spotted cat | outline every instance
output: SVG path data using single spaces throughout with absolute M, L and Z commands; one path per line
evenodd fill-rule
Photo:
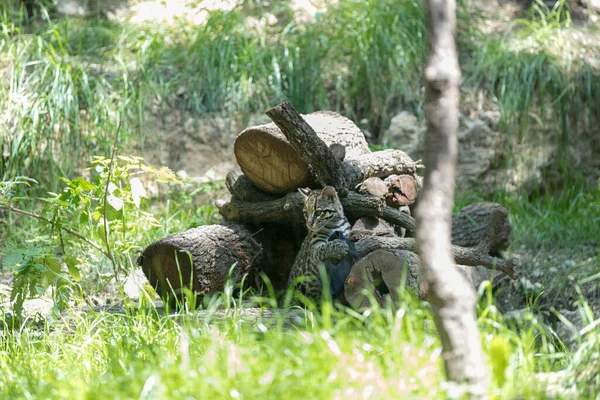
M 328 186 L 320 191 L 312 191 L 308 189 L 298 189 L 305 199 L 304 212 L 308 233 L 294 262 L 289 279 L 289 285 L 293 284 L 297 278 L 303 276 L 310 279 L 296 283 L 296 288 L 305 296 L 315 298 L 320 297 L 322 290 L 322 285 L 320 280 L 319 265 L 325 264 L 332 286 L 332 290 L 337 291 L 342 287 L 351 265 L 343 259 L 350 257 L 352 259 L 355 252 L 351 243 L 347 238 L 350 233 L 351 227 L 344 213 L 342 205 L 336 191 L 333 187 Z

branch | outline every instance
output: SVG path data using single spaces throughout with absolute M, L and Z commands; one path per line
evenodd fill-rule
M 93 241 L 87 238 L 81 234 L 69 228 L 61 226 L 57 227 L 70 235 L 88 244 L 103 254 L 110 259 L 110 255 L 99 245 Z M 57 225 L 51 220 L 45 217 L 35 213 L 30 212 L 16 208 L 9 205 L 0 205 L 0 208 L 31 217 L 47 223 L 53 226 Z
M 322 186 L 331 185 L 341 194 L 351 186 L 347 182 L 347 178 L 344 173 L 342 162 L 338 159 L 323 140 L 319 138 L 314 130 L 296 111 L 289 102 L 284 102 L 267 111 L 266 113 L 280 129 L 294 149 L 307 164 L 311 165 L 318 181 Z
M 413 161 L 406 153 L 399 150 L 386 150 L 355 155 L 351 157 L 346 156 L 343 162 L 336 156 L 323 140 L 318 137 L 315 131 L 295 110 L 287 101 L 265 112 L 274 122 L 289 142 L 295 151 L 306 164 L 310 165 L 318 183 L 323 186 L 328 185 L 333 186 L 343 199 L 349 190 L 353 190 L 355 186 L 370 177 L 385 177 L 392 174 L 415 174 L 417 170 L 424 166 L 418 161 Z
M 225 220 L 246 223 L 258 223 L 256 224 L 279 222 L 302 224 L 305 220 L 302 213 L 304 202 L 302 195 L 298 193 L 290 193 L 278 199 L 250 203 L 233 199 L 229 202 L 221 202 L 217 204 L 219 211 Z M 361 195 L 351 191 L 347 196 L 341 199 L 345 214 L 351 219 L 357 219 L 367 216 L 380 217 L 386 221 L 404 228 L 410 232 L 415 232 L 416 224 L 414 218 L 393 208 L 385 206 L 383 200 L 378 196 Z
M 111 180 L 112 170 L 118 142 L 122 120 L 119 119 L 114 142 L 111 151 L 111 155 L 108 169 L 107 180 L 104 195 L 103 213 L 104 233 L 106 249 L 106 253 L 111 262 L 112 262 L 115 278 L 118 282 L 118 276 L 117 265 L 110 248 L 109 239 L 109 229 L 107 215 L 107 200 L 109 187 Z
M 451 252 L 457 264 L 472 267 L 479 266 L 483 266 L 489 269 L 501 271 L 514 280 L 517 276 L 516 268 L 518 265 L 518 259 L 509 259 L 509 260 L 493 257 L 486 253 L 487 245 L 483 243 L 476 247 L 468 248 L 455 245 L 451 246 Z M 396 249 L 417 252 L 417 243 L 415 238 L 385 237 L 370 236 L 359 240 L 356 244 L 357 250 L 362 257 L 370 253 L 380 249 L 389 250 Z

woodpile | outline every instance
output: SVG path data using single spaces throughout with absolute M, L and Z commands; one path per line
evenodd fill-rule
M 246 128 L 235 140 L 234 150 L 240 169 L 231 171 L 225 179 L 232 200 L 216 204 L 226 223 L 197 228 L 171 235 L 148 246 L 138 261 L 151 284 L 156 287 L 163 298 L 170 294 L 179 297 L 186 287 L 199 296 L 222 291 L 227 280 L 234 285 L 244 283 L 261 287 L 260 273 L 265 274 L 276 290 L 285 290 L 290 269 L 306 233 L 303 214 L 303 197 L 296 191 L 300 187 L 321 188 L 327 185 L 334 187 L 340 195 L 346 216 L 354 226 L 351 236 L 362 258 L 353 266 L 345 287 L 345 297 L 352 307 L 361 308 L 369 304 L 368 297 L 383 303 L 383 297 L 388 294 L 395 300 L 398 285 L 404 280 L 419 296 L 426 297 L 426 289 L 421 285 L 414 237 L 417 223 L 410 213 L 417 202 L 422 179 L 416 174 L 424 166 L 399 150 L 386 150 L 371 152 L 361 131 L 352 121 L 333 112 L 316 112 L 302 117 L 286 102 L 266 112 L 274 123 Z M 452 252 L 458 264 L 465 266 L 481 266 L 500 271 L 514 279 L 516 261 L 493 257 L 508 246 L 509 227 L 506 208 L 494 203 L 478 203 L 466 207 L 453 218 L 452 232 L 453 242 Z M 374 295 L 364 297 L 364 288 Z

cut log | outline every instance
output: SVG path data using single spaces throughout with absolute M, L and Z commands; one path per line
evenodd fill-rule
M 334 187 L 339 194 L 344 197 L 349 187 L 349 177 L 343 167 L 343 162 L 338 159 L 325 141 L 318 137 L 315 131 L 308 123 L 287 101 L 267 111 L 266 113 L 280 129 L 300 158 L 310 167 L 318 185 L 322 187 L 329 185 Z M 255 180 L 249 176 L 251 180 Z
M 399 150 L 388 150 L 372 153 L 368 152 L 356 155 L 348 153 L 346 148 L 346 156 L 343 163 L 338 159 L 328 146 L 329 144 L 320 138 L 315 131 L 294 109 L 289 103 L 285 102 L 265 112 L 279 128 L 301 159 L 310 167 L 318 185 L 323 186 L 329 185 L 334 187 L 342 198 L 347 193 L 369 177 L 383 177 L 393 174 L 413 174 L 422 166 L 419 162 L 415 162 L 405 153 Z M 260 187 L 253 177 L 248 175 L 251 180 Z
M 389 181 L 389 187 L 386 196 L 386 202 L 388 206 L 394 207 L 398 207 L 412 205 L 416 200 L 418 192 L 417 181 L 413 176 L 404 174 L 405 175 L 398 175 L 393 179 Z
M 492 211 L 489 224 L 479 244 L 474 247 L 462 247 L 454 245 L 451 248 L 452 254 L 457 264 L 468 266 L 482 266 L 503 272 L 511 278 L 516 279 L 517 273 L 516 268 L 518 264 L 518 259 L 511 259 L 507 260 L 490 256 L 491 245 L 497 242 L 496 236 L 502 231 L 507 217 L 507 211 L 503 207 L 499 208 L 495 207 Z M 362 257 L 378 249 L 398 249 L 417 252 L 415 239 L 409 238 L 371 237 L 367 237 L 360 240 L 356 243 L 357 250 Z
M 375 300 L 379 306 L 385 306 L 384 297 L 388 292 L 394 304 L 398 304 L 398 291 L 404 280 L 405 288 L 412 291 L 421 299 L 426 300 L 428 292 L 427 284 L 421 279 L 419 258 L 415 253 L 404 250 L 386 250 L 380 249 L 368 254 L 353 265 L 344 287 L 344 300 L 357 311 L 372 306 L 371 301 Z M 468 267 L 460 265 L 455 265 L 461 273 L 476 291 L 483 280 L 491 280 L 494 272 L 484 267 Z
M 368 236 L 375 236 L 392 237 L 396 236 L 394 227 L 382 219 L 375 217 L 363 217 L 355 222 L 350 233 L 350 237 L 354 242 Z
M 344 292 L 344 298 L 349 305 L 356 310 L 360 310 L 372 306 L 371 300 L 375 300 L 380 306 L 384 306 L 383 296 L 388 293 L 396 305 L 398 301 L 398 290 L 405 276 L 405 287 L 415 292 L 419 297 L 424 298 L 425 293 L 422 288 L 419 270 L 419 259 L 417 255 L 409 251 L 397 250 L 377 250 L 367 255 L 354 264 L 345 283 Z
M 185 287 L 190 288 L 198 296 L 222 291 L 228 278 L 235 285 L 241 282 L 243 275 L 254 275 L 261 260 L 261 253 L 262 247 L 253 237 L 250 231 L 240 224 L 230 224 L 204 226 L 173 234 L 151 244 L 145 249 L 138 262 L 149 281 L 163 299 L 182 297 L 181 289 Z
M 234 199 L 247 202 L 253 202 L 273 200 L 276 196 L 258 189 L 239 169 L 234 169 L 227 174 L 225 182 L 228 189 Z
M 226 220 L 244 223 L 255 224 L 275 223 L 304 224 L 303 210 L 304 202 L 301 193 L 289 193 L 284 196 L 274 200 L 250 203 L 233 199 L 229 202 L 218 202 L 217 206 L 221 214 Z M 375 196 L 361 195 L 351 191 L 346 197 L 341 200 L 346 215 L 351 221 L 356 220 L 365 216 L 380 217 L 388 222 L 405 229 L 409 232 L 414 232 L 416 228 L 415 219 L 405 213 L 384 205 L 384 201 L 380 198 Z
M 273 193 L 284 193 L 296 190 L 299 187 L 310 186 L 312 182 L 308 164 L 293 147 L 275 123 L 250 127 L 241 132 L 235 140 L 234 151 L 237 161 L 245 175 L 259 188 L 265 191 Z M 337 163 L 341 162 L 327 146 L 331 146 L 335 144 L 343 146 L 345 157 L 356 157 L 360 155 L 370 153 L 367 142 L 359 128 L 350 120 L 334 112 L 326 112 L 322 111 L 299 117 L 324 144 L 328 153 Z M 340 156 L 339 152 L 334 145 L 335 152 Z
M 357 191 L 362 194 L 368 194 L 376 196 L 381 197 L 385 196 L 388 191 L 388 187 L 384 181 L 380 178 L 376 177 L 372 177 L 367 179 L 356 187 Z
M 497 208 L 503 213 L 507 213 L 506 209 L 499 204 L 488 202 L 482 202 L 469 205 L 460 210 L 458 214 L 453 215 L 452 220 L 452 243 L 459 246 L 466 247 L 472 247 L 478 245 L 491 222 L 492 215 Z M 490 254 L 495 255 L 499 254 L 499 252 L 508 248 L 511 228 L 509 221 L 506 218 L 495 234 L 493 240 L 490 244 Z

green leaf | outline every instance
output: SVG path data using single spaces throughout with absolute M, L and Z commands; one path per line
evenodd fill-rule
M 2 263 L 4 269 L 13 269 L 19 266 L 18 264 L 22 263 L 27 253 L 27 248 L 16 248 L 10 250 L 4 255 L 3 260 L 3 265 Z
M 94 211 L 92 215 L 93 220 L 97 222 L 98 221 L 99 221 L 102 216 L 102 211 L 101 213 L 98 209 Z
M 75 257 L 69 256 L 64 258 L 68 269 L 69 274 L 73 280 L 78 281 L 81 279 L 80 268 L 79 270 L 80 261 Z
M 62 263 L 57 258 L 50 256 L 45 258 L 45 266 L 50 270 L 58 274 L 62 272 Z
M 80 177 L 72 181 L 72 187 L 81 189 L 82 190 L 86 191 L 90 191 L 94 189 L 94 185 L 85 179 Z

